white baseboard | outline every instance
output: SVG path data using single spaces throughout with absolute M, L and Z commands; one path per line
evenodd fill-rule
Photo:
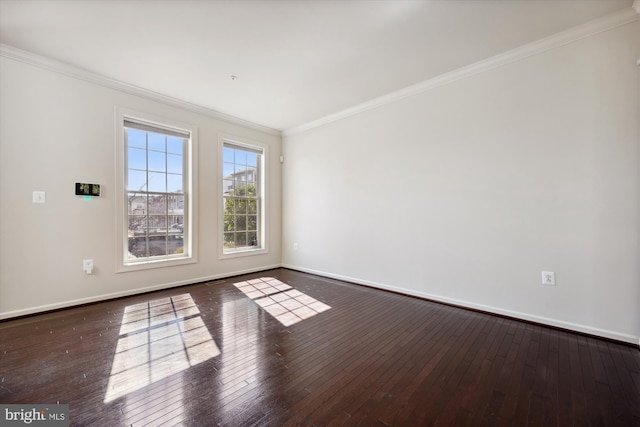
M 60 309 L 117 298 L 135 295 L 138 294 L 193 284 L 251 273 L 259 271 L 268 270 L 281 267 L 279 263 L 275 265 L 270 265 L 219 274 L 160 284 L 147 287 L 100 295 L 84 298 L 60 302 L 17 310 L 5 312 L 0 312 L 0 319 L 7 319 L 54 310 Z
M 400 293 L 426 299 L 487 312 L 569 330 L 629 343 L 640 346 L 640 337 L 598 328 L 535 315 L 446 297 L 417 291 L 366 280 L 288 264 L 275 264 L 260 267 L 195 278 L 124 291 L 100 295 L 92 297 L 66 301 L 0 313 L 0 319 L 6 319 L 97 302 L 149 292 L 231 277 L 244 274 L 273 269 L 281 267 L 371 287 Z
M 512 318 L 533 322 L 545 325 L 564 329 L 629 343 L 640 346 L 640 337 L 608 330 L 540 316 L 471 302 L 417 291 L 385 284 L 342 275 L 334 274 L 322 271 L 287 264 L 283 264 L 282 267 L 330 278 L 336 279 L 381 289 L 400 293 L 430 300 L 505 316 Z

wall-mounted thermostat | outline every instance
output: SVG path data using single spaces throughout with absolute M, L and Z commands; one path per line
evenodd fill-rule
M 98 184 L 79 183 L 75 183 L 75 195 L 85 196 L 100 197 L 100 185 Z

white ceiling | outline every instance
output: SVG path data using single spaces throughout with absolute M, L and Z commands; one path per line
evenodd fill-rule
M 632 6 L 633 0 L 240 0 L 233 1 L 212 0 L 0 0 L 0 43 L 41 55 L 129 84 L 279 130 L 287 130 L 567 29 L 594 19 Z

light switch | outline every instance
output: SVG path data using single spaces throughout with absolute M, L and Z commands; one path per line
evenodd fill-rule
M 43 191 L 33 191 L 33 203 L 45 203 L 46 199 L 46 193 Z
M 91 275 L 94 267 L 94 264 L 93 259 L 87 259 L 83 260 L 83 270 L 87 275 Z

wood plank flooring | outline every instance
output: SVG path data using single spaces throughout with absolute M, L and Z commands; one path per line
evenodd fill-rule
M 283 269 L 277 269 L 210 283 L 198 284 L 23 318 L 0 322 L 0 403 L 69 404 L 71 425 L 122 426 L 182 425 L 199 426 L 334 426 L 338 425 L 387 426 L 640 426 L 640 351 L 633 347 Z

